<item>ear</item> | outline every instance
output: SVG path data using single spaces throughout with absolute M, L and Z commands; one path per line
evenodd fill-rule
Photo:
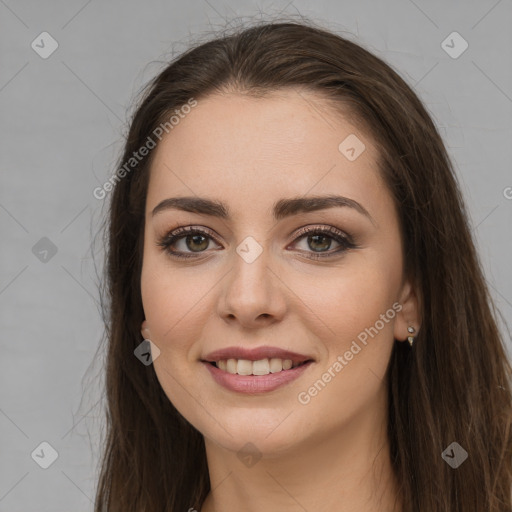
M 144 339 L 150 339 L 151 334 L 148 326 L 147 320 L 144 320 L 141 326 L 141 334 Z
M 408 279 L 403 284 L 398 301 L 401 306 L 401 310 L 397 314 L 394 326 L 394 338 L 399 341 L 406 341 L 411 334 L 407 331 L 408 327 L 413 327 L 415 331 L 412 335 L 416 336 L 420 330 L 422 321 L 421 314 L 421 298 L 418 292 L 418 286 Z

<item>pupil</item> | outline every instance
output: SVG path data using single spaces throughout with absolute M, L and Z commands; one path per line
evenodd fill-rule
M 195 235 L 188 235 L 186 238 L 187 245 L 188 249 L 194 251 L 194 247 L 189 243 L 191 239 L 195 242 L 192 243 L 199 243 L 198 240 L 203 239 L 203 247 L 200 247 L 200 249 L 206 249 L 208 244 L 208 240 L 203 235 L 197 234 Z M 199 252 L 201 251 L 196 251 Z
M 315 240 L 314 243 L 317 243 L 318 238 L 326 240 L 327 242 L 319 245 L 323 245 L 323 248 L 319 246 L 320 251 L 328 250 L 328 249 L 330 245 L 330 238 L 325 235 L 313 235 L 309 237 L 308 236 L 308 241 Z M 315 247 L 311 247 L 311 243 L 309 248 L 313 248 Z

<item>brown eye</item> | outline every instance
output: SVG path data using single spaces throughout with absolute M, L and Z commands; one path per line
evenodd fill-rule
M 200 252 L 208 247 L 209 243 L 208 238 L 201 234 L 194 235 L 188 235 L 185 237 L 185 241 L 187 248 L 195 252 L 196 248 Z
M 294 244 L 305 238 L 306 247 L 298 250 L 311 259 L 318 259 L 332 257 L 339 255 L 349 249 L 357 248 L 352 238 L 347 234 L 336 228 L 329 226 L 306 227 L 301 229 L 297 234 Z M 164 236 L 158 243 L 171 257 L 184 259 L 199 257 L 202 253 L 206 253 L 212 241 L 218 244 L 216 241 L 212 231 L 188 226 L 178 228 Z M 334 250 L 330 250 L 334 241 L 339 247 Z
M 199 255 L 207 250 L 211 242 L 215 240 L 210 231 L 196 228 L 188 226 L 179 228 L 166 235 L 159 241 L 157 245 L 163 247 L 170 256 L 178 258 L 192 258 L 197 257 L 193 254 Z M 179 245 L 182 241 L 182 245 L 177 249 L 173 247 Z
M 306 249 L 301 249 L 306 253 L 306 257 L 314 259 L 327 258 L 332 256 L 339 255 L 348 249 L 352 249 L 357 247 L 353 240 L 350 236 L 335 228 L 330 226 L 322 226 L 320 227 L 310 227 L 302 228 L 298 233 L 299 236 L 295 239 L 295 244 L 300 240 L 305 239 L 306 245 Z M 332 246 L 333 241 L 339 245 L 338 249 L 326 253 Z

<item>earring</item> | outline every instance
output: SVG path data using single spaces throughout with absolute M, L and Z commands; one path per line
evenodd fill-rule
M 411 347 L 412 347 L 414 340 L 414 336 L 410 335 L 409 337 L 408 335 L 408 341 Z M 416 331 L 415 330 L 413 327 L 409 326 L 408 328 L 408 332 L 411 334 L 412 334 Z

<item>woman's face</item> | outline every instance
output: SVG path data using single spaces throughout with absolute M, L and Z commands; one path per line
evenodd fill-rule
M 387 388 L 385 376 L 394 339 L 406 340 L 408 325 L 415 325 L 414 295 L 403 277 L 402 245 L 396 209 L 376 167 L 377 153 L 369 138 L 328 108 L 316 95 L 289 89 L 258 99 L 236 94 L 210 96 L 202 100 L 159 142 L 151 170 L 146 206 L 144 249 L 141 283 L 145 319 L 143 335 L 161 350 L 153 365 L 162 388 L 179 412 L 208 439 L 229 450 L 238 451 L 249 441 L 262 453 L 278 453 L 317 441 L 348 426 L 373 425 L 384 418 Z M 245 357 L 209 356 L 212 352 L 233 347 L 249 350 L 271 346 L 274 352 L 251 353 Z M 161 202 L 184 197 L 220 205 L 209 211 Z M 297 353 L 309 364 L 278 372 L 287 356 L 279 350 Z M 195 228 L 201 233 L 182 233 L 166 248 L 158 244 L 180 227 Z M 312 197 L 338 196 L 346 198 L 326 204 L 311 202 Z M 206 359 L 235 360 L 214 368 Z M 229 372 L 265 373 L 269 375 L 234 375 Z

